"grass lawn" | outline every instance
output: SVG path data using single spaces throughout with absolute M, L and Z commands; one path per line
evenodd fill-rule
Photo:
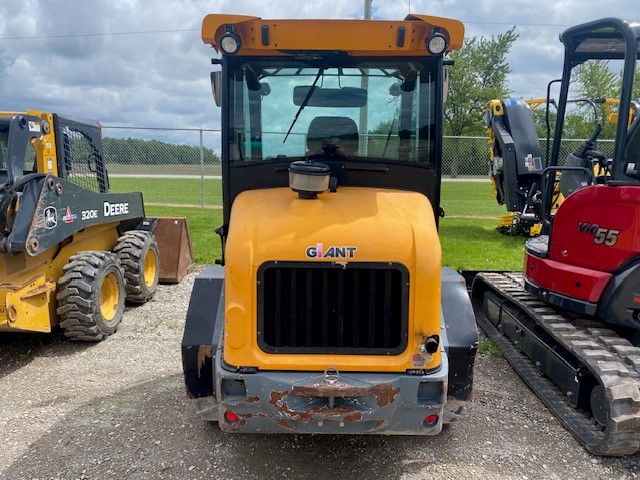
M 485 216 L 498 217 L 508 213 L 504 205 L 499 205 L 493 195 L 491 183 L 487 182 L 443 182 L 441 189 L 441 205 L 447 216 Z
M 142 191 L 146 204 L 194 205 L 199 206 L 202 201 L 202 188 L 204 188 L 205 206 L 222 206 L 222 185 L 221 180 L 211 179 L 199 180 L 201 179 L 175 178 L 117 178 L 109 177 L 110 191 L 114 193 L 122 193 L 134 191 Z
M 221 175 L 221 168 L 220 164 L 206 164 L 201 167 L 200 164 L 170 164 L 166 163 L 148 164 L 133 164 L 111 163 L 108 166 L 109 175 L 114 174 L 126 175 L 127 174 L 146 175 L 153 174 L 176 175 L 192 175 L 199 176 L 202 168 L 206 176 Z
M 454 219 L 446 217 L 440 221 L 440 238 L 443 254 L 443 265 L 452 267 L 457 270 L 522 270 L 524 255 L 524 244 L 527 238 L 509 236 L 499 233 L 495 227 L 496 223 L 494 220 Z
M 443 264 L 457 269 L 474 270 L 522 270 L 524 243 L 525 237 L 510 237 L 497 232 L 494 220 L 461 219 L 443 218 L 440 224 L 440 235 L 443 252 Z M 214 233 L 214 229 L 222 224 L 222 210 L 180 207 L 165 207 L 149 206 L 146 208 L 148 216 L 185 216 L 188 220 L 196 262 L 206 264 L 213 264 L 214 260 L 221 257 L 221 248 L 218 236 Z
M 186 217 L 190 231 L 195 261 L 202 264 L 213 264 L 216 259 L 221 258 L 221 246 L 219 238 L 213 230 L 222 224 L 222 209 L 211 209 L 176 207 L 168 207 L 148 206 L 145 208 L 147 216 L 156 217 Z
M 221 180 L 211 179 L 206 180 L 183 178 L 110 178 L 111 191 L 115 193 L 135 191 L 142 191 L 147 204 L 200 206 L 202 201 L 202 189 L 204 188 L 205 206 L 222 206 L 222 187 Z M 491 184 L 487 182 L 443 182 L 441 204 L 447 216 L 488 217 L 498 217 L 507 213 L 506 208 L 497 204 L 492 194 Z

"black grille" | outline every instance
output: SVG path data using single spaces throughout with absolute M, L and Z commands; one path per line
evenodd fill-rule
M 340 264 L 295 262 L 283 263 L 270 262 L 259 268 L 258 303 L 258 338 L 260 347 L 268 353 L 334 353 L 399 354 L 405 350 L 407 337 L 408 273 L 405 267 L 399 264 L 379 263 L 348 263 L 346 267 Z

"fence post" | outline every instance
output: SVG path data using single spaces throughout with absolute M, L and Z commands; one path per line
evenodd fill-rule
M 203 140 L 203 130 L 199 128 L 199 140 L 200 156 L 201 178 L 201 205 L 204 209 L 205 205 L 205 194 L 204 163 Z

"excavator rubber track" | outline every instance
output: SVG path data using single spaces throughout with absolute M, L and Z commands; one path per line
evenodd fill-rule
M 501 349 L 510 364 L 528 385 L 586 449 L 596 455 L 623 455 L 635 453 L 640 447 L 640 349 L 596 319 L 565 312 L 542 301 L 524 290 L 522 273 L 480 273 L 473 279 L 472 298 L 478 324 Z M 539 368 L 545 356 L 554 355 L 563 348 L 562 355 L 571 357 L 580 371 L 588 371 L 597 382 L 591 393 L 591 406 L 576 408 L 565 391 Z M 526 329 L 528 334 L 535 332 L 541 338 L 552 338 L 553 346 L 538 352 L 540 357 L 532 358 L 524 352 L 513 332 L 518 332 Z M 501 324 L 504 308 L 508 311 L 511 324 L 511 336 L 504 334 L 508 327 Z M 500 304 L 497 315 L 494 302 L 489 308 L 487 298 Z M 519 319 L 520 327 L 513 328 L 513 319 Z

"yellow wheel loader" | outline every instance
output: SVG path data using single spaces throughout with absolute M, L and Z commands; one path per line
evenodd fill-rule
M 223 225 L 218 229 L 224 248 L 221 265 L 207 269 L 196 280 L 191 297 L 182 345 L 183 366 L 187 391 L 203 418 L 214 421 L 226 432 L 342 433 L 434 435 L 456 418 L 471 399 L 477 334 L 474 316 L 463 278 L 453 270 L 441 267 L 441 250 L 438 235 L 442 150 L 444 54 L 462 46 L 464 29 L 460 21 L 414 14 L 401 21 L 334 20 L 270 20 L 238 15 L 209 15 L 203 20 L 202 39 L 222 55 L 212 61 L 222 69 L 212 74 L 213 94 L 222 107 Z
M 101 128 L 98 122 L 31 110 L 22 113 L 0 111 L 0 332 L 49 332 L 58 324 L 72 340 L 100 341 L 113 333 L 122 319 L 125 303 L 142 304 L 151 299 L 161 276 L 160 264 L 161 256 L 153 231 L 170 229 L 162 219 L 145 219 L 142 193 L 109 194 L 109 180 L 102 152 Z M 162 245 L 161 250 L 172 251 L 172 245 Z

